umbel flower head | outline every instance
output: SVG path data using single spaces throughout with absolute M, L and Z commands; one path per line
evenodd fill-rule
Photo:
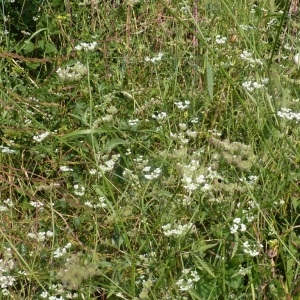
M 72 66 L 68 66 L 64 68 L 58 68 L 56 72 L 62 81 L 67 81 L 72 82 L 81 80 L 83 76 L 87 74 L 88 72 L 87 67 L 82 64 L 79 62 L 76 63 L 76 64 Z

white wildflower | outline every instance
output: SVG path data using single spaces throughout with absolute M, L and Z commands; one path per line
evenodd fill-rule
M 44 139 L 51 133 L 47 131 L 39 135 L 34 136 L 33 139 L 34 140 L 37 142 L 40 142 L 44 140 Z

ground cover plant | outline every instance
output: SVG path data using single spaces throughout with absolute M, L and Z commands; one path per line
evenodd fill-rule
M 171 1 L 102 1 L 92 0 L 74 1 L 2 0 L 0 52 L 0 134 L 0 299 L 300 299 L 299 249 L 300 243 L 299 197 L 300 163 L 299 125 L 300 117 L 299 96 L 299 14 L 297 1 L 235 1 L 231 0 Z

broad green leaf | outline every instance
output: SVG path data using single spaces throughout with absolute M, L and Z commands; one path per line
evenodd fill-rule
M 55 53 L 57 52 L 57 48 L 51 43 L 46 43 L 45 47 L 44 48 L 44 52 L 47 53 Z
M 24 44 L 23 51 L 24 49 L 25 53 L 30 53 L 34 51 L 35 47 L 35 45 L 30 41 L 25 41 Z
M 40 47 L 42 49 L 44 49 L 45 42 L 43 41 L 45 40 L 39 40 L 37 44 L 39 48 Z
M 26 64 L 29 68 L 33 69 L 33 70 L 38 68 L 39 66 L 40 68 L 40 63 L 30 62 L 26 62 Z

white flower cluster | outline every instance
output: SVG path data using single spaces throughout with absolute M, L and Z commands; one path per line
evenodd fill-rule
M 218 129 L 211 129 L 213 130 L 208 130 L 209 133 L 214 136 L 220 137 L 222 134 L 221 133 L 216 130 Z
M 36 210 L 36 211 L 40 211 L 40 212 L 44 211 L 44 203 L 40 202 L 42 201 L 36 200 L 38 201 L 30 201 L 29 204 L 37 209 Z
M 203 175 L 200 169 L 201 167 L 199 161 L 200 160 L 191 160 L 191 162 L 190 163 L 186 165 L 178 164 L 179 169 L 181 169 L 182 177 L 181 182 L 183 183 L 183 187 L 188 191 L 191 193 L 192 192 L 197 189 L 201 187 L 202 192 L 203 191 L 211 190 L 211 186 L 207 183 L 207 178 L 210 178 L 212 174 L 211 171 L 213 171 L 209 168 L 208 167 L 209 176 L 207 176 Z
M 5 289 L 10 286 L 13 286 L 16 279 L 15 277 L 7 275 L 4 275 L 0 276 L 0 285 L 1 289 Z
M 268 25 L 267 28 L 271 27 L 277 23 L 278 23 L 278 19 L 277 19 L 274 18 L 270 20 L 267 24 Z
M 39 142 L 43 141 L 50 133 L 51 132 L 45 131 L 47 132 L 42 133 L 39 135 L 34 136 L 33 139 L 34 141 Z
M 50 289 L 50 292 L 46 291 L 43 291 L 40 295 L 40 296 L 42 299 L 53 300 L 59 300 L 74 299 L 78 299 L 79 296 L 78 293 L 74 293 L 67 291 L 66 290 L 64 286 L 60 284 L 52 284 L 49 289 Z M 55 295 L 57 296 L 53 296 L 53 295 Z M 52 294 L 52 297 L 51 295 Z M 58 296 L 59 295 L 61 296 Z M 62 296 L 63 295 L 65 296 Z
M 182 274 L 184 278 L 179 279 L 176 283 L 177 286 L 179 286 L 179 290 L 182 291 L 186 291 L 194 287 L 194 284 L 200 280 L 200 278 L 197 272 L 189 269 L 183 269 Z
M 160 120 L 164 120 L 168 117 L 167 116 L 166 112 L 161 112 L 157 114 L 153 114 L 152 117 L 153 119 Z
M 170 132 L 170 138 L 174 140 L 177 140 L 180 144 L 187 145 L 190 140 L 189 138 L 195 139 L 196 138 L 198 134 L 197 131 L 192 130 L 188 129 L 188 125 L 184 123 L 179 123 L 179 125 L 178 125 L 181 132 L 177 133 L 174 133 Z
M 85 204 L 87 206 L 93 209 L 102 208 L 106 208 L 107 206 L 107 204 L 105 202 L 105 198 L 103 197 L 99 197 L 99 203 L 94 204 L 90 201 L 86 201 Z
M 141 266 L 147 268 L 155 261 L 157 261 L 157 256 L 156 252 L 150 252 L 148 253 L 139 255 L 138 258 L 140 259 L 136 262 Z
M 216 38 L 216 43 L 219 44 L 225 44 L 227 41 L 227 37 L 222 37 L 219 35 L 217 35 Z
M 104 164 L 100 165 L 99 164 L 99 168 L 103 171 L 102 172 L 112 171 L 116 163 L 120 157 L 120 154 L 116 154 L 118 155 L 112 155 L 111 159 L 104 162 Z
M 75 46 L 75 49 L 78 51 L 84 50 L 85 51 L 92 51 L 96 48 L 97 44 L 97 42 L 87 43 L 83 42 L 79 44 L 80 45 Z
M 300 121 L 300 113 L 296 113 L 291 111 L 291 109 L 287 108 L 281 108 L 281 110 L 277 112 L 277 115 L 282 118 L 285 118 L 289 120 L 296 120 L 297 122 Z
M 145 173 L 149 173 L 148 174 L 144 174 L 144 177 L 149 180 L 150 180 L 158 178 L 161 172 L 161 169 L 159 168 L 157 168 L 151 172 L 150 173 L 151 168 L 150 166 L 146 166 L 142 171 Z
M 246 61 L 246 62 L 250 63 L 250 64 L 252 67 L 256 65 L 263 65 L 262 61 L 259 59 L 257 59 L 253 58 L 253 53 L 249 52 L 246 50 L 244 50 L 240 56 L 242 60 Z
M 52 231 L 48 231 L 46 232 L 30 233 L 29 232 L 27 236 L 32 239 L 34 239 L 39 242 L 41 242 L 45 241 L 46 238 L 50 238 L 53 237 L 53 233 Z
M 180 11 L 181 11 L 185 14 L 187 14 L 188 13 L 190 8 L 189 9 L 185 6 L 181 6 L 183 7 L 180 7 Z
M 242 87 L 249 92 L 253 92 L 254 90 L 261 89 L 269 82 L 269 79 L 267 78 L 263 78 L 265 79 L 262 79 L 260 83 L 259 83 L 255 81 L 245 81 L 243 84 L 242 82 Z
M 250 273 L 251 267 L 244 268 L 241 264 L 239 267 L 238 274 L 242 276 L 244 276 Z
M 243 213 L 245 218 L 247 221 L 248 222 L 252 222 L 255 218 L 254 213 L 253 215 L 253 211 L 256 207 L 257 209 L 257 204 L 253 201 L 252 200 L 247 203 L 247 207 L 246 208 L 248 209 L 243 209 L 242 212 Z M 238 209 L 240 207 L 240 203 L 238 203 L 237 205 Z
M 2 205 L 0 205 L 0 212 L 4 212 L 9 210 L 10 209 L 6 206 Z
M 195 229 L 194 224 L 192 223 L 185 224 L 183 225 L 174 223 L 173 225 L 169 223 L 160 227 L 164 230 L 163 231 L 164 235 L 169 237 L 170 236 L 177 237 L 184 236 L 185 234 L 193 232 Z
M 241 24 L 240 27 L 242 30 L 246 30 L 245 31 L 254 29 L 254 27 L 253 26 Z
M 188 144 L 189 140 L 186 136 L 185 133 L 182 132 L 178 133 L 174 133 L 170 132 L 170 138 L 174 140 L 178 140 L 179 143 L 184 145 L 187 144 Z
M 239 229 L 242 232 L 246 231 L 247 228 L 245 224 L 241 223 L 241 219 L 240 218 L 236 218 L 233 220 L 233 224 L 230 228 L 231 235 L 232 234 L 234 234 L 238 232 Z
M 278 203 L 278 201 L 274 201 L 273 204 L 276 206 L 283 206 L 285 204 L 285 200 L 284 199 L 280 199 Z
M 85 193 L 85 187 L 78 184 L 75 184 L 74 187 L 74 194 L 77 196 L 83 196 Z
M 98 166 L 98 170 L 96 169 L 90 169 L 89 172 L 92 175 L 97 175 L 98 177 L 102 177 L 102 174 L 106 172 L 112 171 L 115 165 L 119 159 L 120 158 L 120 154 L 113 154 L 110 159 L 109 158 L 108 160 L 106 155 L 103 157 L 101 158 L 105 161 L 103 163 Z
M 17 151 L 10 148 L 6 146 L 2 146 L 1 144 L 0 148 L 2 153 L 4 153 L 13 154 L 17 152 Z
M 10 198 L 9 198 L 3 201 L 3 203 L 5 205 L 0 205 L 0 212 L 8 211 L 9 209 L 10 208 L 14 206 L 14 204 Z
M 128 122 L 129 126 L 130 126 L 134 127 L 138 125 L 139 121 L 138 119 L 130 119 L 132 120 L 128 120 Z
M 73 171 L 73 169 L 67 166 L 60 166 L 60 169 L 59 167 L 60 171 L 65 172 L 69 172 Z
M 249 175 L 247 178 L 245 177 L 240 178 L 239 180 L 244 183 L 251 185 L 255 184 L 258 178 L 258 176 L 253 175 Z
M 251 245 L 250 244 L 248 241 L 245 241 L 243 244 L 244 249 L 244 253 L 248 254 L 252 257 L 258 256 L 260 252 L 259 253 L 258 249 L 262 249 L 263 247 L 263 245 L 258 243 L 255 243 Z
M 100 119 L 101 122 L 105 122 L 108 123 L 112 121 L 113 119 L 113 115 L 109 114 L 102 116 Z
M 138 157 L 133 159 L 134 162 L 137 169 L 141 170 L 148 165 L 149 160 L 148 159 L 144 159 L 142 155 L 138 156 Z
M 34 207 L 38 209 L 39 209 L 43 210 L 44 204 L 42 202 L 38 201 L 30 201 L 29 204 Z
M 174 103 L 180 110 L 184 110 L 188 108 L 190 106 L 190 102 L 189 100 L 185 100 L 185 101 L 176 102 Z
M 163 55 L 164 54 L 160 52 L 156 57 L 151 58 L 147 56 L 146 58 L 145 56 L 145 61 L 148 62 L 156 63 L 157 61 L 161 61 Z
M 15 263 L 13 259 L 11 258 L 13 257 L 11 252 L 12 252 L 11 248 L 6 248 L 3 252 L 3 258 L 0 259 L 0 273 L 6 273 L 13 270 L 15 267 Z
M 7 296 L 11 294 L 10 293 L 8 289 L 9 287 L 14 285 L 16 278 L 8 274 L 15 269 L 16 264 L 12 257 L 11 248 L 6 248 L 2 253 L 2 257 L 0 260 L 0 284 L 1 292 L 3 296 Z
M 55 258 L 59 258 L 63 256 L 67 253 L 67 249 L 70 249 L 72 245 L 70 244 L 72 243 L 68 243 L 67 245 L 62 248 L 58 248 L 54 251 L 53 256 Z
M 58 68 L 56 72 L 62 81 L 67 81 L 71 82 L 73 81 L 77 81 L 81 80 L 84 75 L 87 75 L 88 71 L 87 67 L 82 64 L 79 62 L 78 62 L 73 66 L 68 66 L 63 69 L 62 68 Z

